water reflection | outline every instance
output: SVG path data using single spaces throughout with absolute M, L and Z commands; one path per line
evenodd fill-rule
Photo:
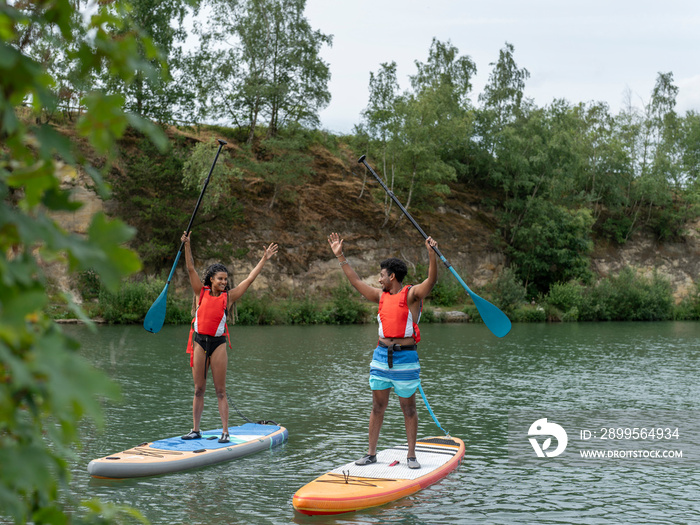
M 138 327 L 100 327 L 95 335 L 83 327 L 64 327 L 84 344 L 80 352 L 122 386 L 123 403 L 107 405 L 104 434 L 85 424 L 83 446 L 73 467 L 73 490 L 85 498 L 95 497 L 136 506 L 154 523 L 427 523 L 686 523 L 700 520 L 700 463 L 676 468 L 614 464 L 588 468 L 558 468 L 556 462 L 519 466 L 508 459 L 507 431 L 509 410 L 565 411 L 651 409 L 696 410 L 699 391 L 700 324 L 696 323 L 612 323 L 604 324 L 515 325 L 507 338 L 497 339 L 480 325 L 424 325 L 420 354 L 424 390 L 443 427 L 464 440 L 468 447 L 462 466 L 441 483 L 387 506 L 337 517 L 309 518 L 292 512 L 292 493 L 318 475 L 365 453 L 371 396 L 366 379 L 377 326 L 323 327 L 233 327 L 227 390 L 236 406 L 251 419 L 272 419 L 289 428 L 289 442 L 280 448 L 221 465 L 164 476 L 116 482 L 91 480 L 85 471 L 88 460 L 152 439 L 183 433 L 191 427 L 192 378 L 185 347 L 188 327 L 166 327 L 155 336 Z M 404 439 L 403 418 L 396 398 L 392 396 L 379 444 L 387 447 Z M 209 383 L 202 426 L 214 428 L 219 424 L 213 385 Z M 419 435 L 441 434 L 419 400 Z M 238 418 L 232 409 L 231 423 Z

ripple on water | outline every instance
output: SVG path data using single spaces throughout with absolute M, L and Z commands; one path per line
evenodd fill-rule
M 690 464 L 681 468 L 615 464 L 587 468 L 516 464 L 508 458 L 508 413 L 519 410 L 564 411 L 611 410 L 694 410 L 700 397 L 700 326 L 696 323 L 611 323 L 603 324 L 516 325 L 505 339 L 494 338 L 482 325 L 424 325 L 420 349 L 423 384 L 428 399 L 441 424 L 468 446 L 461 468 L 438 483 L 414 495 L 382 507 L 336 517 L 312 518 L 293 513 L 291 500 L 296 490 L 319 475 L 365 452 L 371 397 L 366 381 L 377 327 L 233 327 L 233 350 L 229 351 L 228 393 L 238 408 L 251 418 L 273 419 L 290 430 L 289 442 L 280 447 L 225 464 L 165 476 L 119 481 L 91 480 L 85 470 L 89 460 L 153 439 L 182 433 L 191 427 L 192 377 L 184 347 L 188 327 L 166 327 L 155 336 L 138 327 L 99 327 L 96 335 L 80 327 L 66 328 L 83 343 L 82 354 L 121 385 L 124 402 L 105 406 L 105 431 L 101 433 L 88 424 L 83 424 L 83 447 L 76 451 L 71 487 L 76 495 L 134 505 L 155 524 L 202 523 L 422 524 L 603 523 L 700 523 L 700 465 Z M 380 438 L 380 448 L 405 440 L 403 417 L 393 394 Z M 219 422 L 211 379 L 205 397 L 204 427 L 218 428 Z M 419 436 L 441 434 L 418 399 Z M 242 422 L 232 409 L 231 424 Z

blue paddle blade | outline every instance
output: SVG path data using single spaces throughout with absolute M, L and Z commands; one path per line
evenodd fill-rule
M 157 333 L 163 326 L 166 313 L 167 294 L 168 284 L 166 284 L 163 290 L 149 310 L 144 320 L 144 328 L 151 333 Z
M 508 334 L 512 327 L 511 322 L 505 314 L 494 305 L 480 297 L 469 290 L 467 290 L 475 305 L 482 319 L 488 328 L 498 337 L 503 337 Z
M 472 292 L 468 286 L 450 264 L 448 268 L 472 299 L 482 319 L 491 332 L 498 337 L 503 337 L 508 334 L 512 327 L 511 322 L 507 316 L 499 309 L 494 305 Z

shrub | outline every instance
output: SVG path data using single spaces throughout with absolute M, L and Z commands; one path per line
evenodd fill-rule
M 528 293 L 546 292 L 552 282 L 565 282 L 573 279 L 585 281 L 590 280 L 590 256 L 593 246 L 590 236 L 594 220 L 589 209 L 571 209 L 558 202 L 540 198 L 528 199 L 521 215 L 518 211 L 517 227 L 513 229 L 512 238 L 506 250 L 510 260 L 520 275 L 528 284 Z M 504 221 L 513 221 L 514 217 L 504 217 Z
M 469 303 L 463 310 L 464 313 L 466 313 L 469 319 L 469 322 L 475 322 L 484 323 L 475 305 Z
M 89 300 L 98 298 L 101 287 L 101 282 L 98 274 L 92 269 L 85 271 L 78 274 L 76 288 L 84 300 Z
M 499 275 L 496 280 L 487 287 L 494 304 L 498 307 L 505 313 L 511 312 L 525 301 L 527 292 L 521 281 L 518 278 L 514 269 L 506 268 Z
M 564 314 L 560 310 L 545 302 L 543 305 L 543 308 L 545 313 L 545 317 L 546 321 L 559 322 L 563 321 Z
M 212 138 L 208 141 L 198 143 L 188 150 L 185 158 L 181 165 L 181 172 L 182 182 L 187 189 L 196 192 L 201 190 L 205 181 L 209 180 L 206 193 L 202 198 L 200 211 L 205 215 L 213 211 L 224 202 L 226 206 L 230 206 L 230 197 L 232 193 L 232 182 L 243 175 L 239 168 L 232 166 L 232 160 L 228 151 L 222 150 L 216 139 Z M 211 173 L 211 167 L 217 151 L 221 151 L 215 168 L 215 172 Z M 210 174 L 214 175 L 209 179 Z
M 697 282 L 694 290 L 687 296 L 674 308 L 673 315 L 673 319 L 678 320 L 696 320 L 700 319 L 700 282 Z
M 125 282 L 115 293 L 105 289 L 100 289 L 99 300 L 99 305 L 102 316 L 107 322 L 115 324 L 122 324 L 135 323 L 144 318 L 152 303 L 148 301 L 150 297 L 158 298 L 158 292 L 154 289 L 152 294 L 148 294 L 148 287 L 132 282 Z
M 553 309 L 549 311 L 547 317 L 551 319 L 555 318 L 564 321 L 577 321 L 579 317 L 579 310 L 583 302 L 584 287 L 580 283 L 572 281 L 567 283 L 558 283 L 552 284 L 544 300 L 547 305 Z
M 355 298 L 354 289 L 348 284 L 344 282 L 332 291 L 333 300 L 329 308 L 323 312 L 323 317 L 325 322 L 331 324 L 360 324 L 367 321 L 369 314 L 369 310 L 367 306 Z
M 173 294 L 172 297 L 169 293 L 167 300 L 166 307 L 166 316 L 163 324 L 171 325 L 190 324 L 192 320 L 192 294 L 189 294 L 185 297 L 179 297 Z
M 296 301 L 290 298 L 285 304 L 285 319 L 287 324 L 297 324 L 302 325 L 319 324 L 322 320 L 322 314 L 317 304 L 308 297 L 304 297 L 304 299 L 300 301 Z
M 565 313 L 562 317 L 562 321 L 567 322 L 573 322 L 578 321 L 579 317 L 579 312 L 578 307 L 573 307 Z
M 579 319 L 586 320 L 643 321 L 666 320 L 671 319 L 673 312 L 673 302 L 672 289 L 669 281 L 655 272 L 651 278 L 647 278 L 637 275 L 633 268 L 625 268 L 616 276 L 612 276 L 602 280 L 583 297 Z M 587 294 L 589 301 L 585 300 Z
M 462 286 L 450 275 L 438 280 L 430 293 L 430 302 L 436 306 L 451 306 L 456 304 L 460 304 L 464 302 L 466 292 Z
M 600 236 L 614 242 L 619 245 L 625 244 L 633 228 L 634 224 L 631 218 L 621 214 L 620 214 L 606 218 L 597 228 Z
M 421 323 L 440 323 L 445 322 L 445 316 L 436 312 L 433 308 L 428 307 L 424 307 L 423 311 L 421 315 Z
M 273 325 L 284 324 L 284 317 L 277 306 L 275 302 L 266 297 L 258 297 L 252 294 L 245 294 L 238 303 L 238 317 L 237 324 L 246 326 L 259 325 Z
M 537 306 L 538 307 L 526 306 L 522 306 L 514 310 L 511 315 L 511 320 L 515 322 L 544 322 L 548 319 L 544 308 Z
M 430 294 L 430 301 L 437 306 L 451 306 L 457 304 L 462 303 L 465 295 L 465 291 L 459 283 L 454 279 L 452 277 L 438 280 Z
M 160 280 L 149 280 L 145 281 L 125 281 L 116 292 L 112 292 L 103 287 L 100 288 L 96 313 L 109 323 L 116 324 L 124 324 L 139 323 L 143 321 L 148 311 L 163 290 L 165 282 Z M 166 313 L 164 324 L 188 324 L 191 319 L 191 298 L 181 298 L 169 293 L 166 302 Z

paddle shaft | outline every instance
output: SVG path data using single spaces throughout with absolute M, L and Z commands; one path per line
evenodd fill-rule
M 423 238 L 427 240 L 428 236 L 420 226 L 413 218 L 410 214 L 377 174 L 366 161 L 366 156 L 362 155 L 358 161 L 358 162 L 363 164 L 380 184 L 386 192 L 418 231 L 419 231 Z M 438 256 L 448 269 L 452 270 L 451 264 L 449 262 L 442 254 L 437 246 L 432 246 Z
M 221 149 L 228 143 L 220 139 L 217 139 L 219 143 L 219 147 L 211 167 L 200 194 L 186 230 L 186 235 L 190 233 L 194 220 L 200 206 L 206 189 L 208 185 L 215 166 L 216 165 Z M 170 283 L 184 246 L 184 242 L 182 241 L 167 281 L 166 286 Z
M 482 319 L 488 328 L 498 337 L 504 337 L 510 330 L 512 325 L 510 321 L 502 311 L 492 304 L 480 297 L 471 290 L 436 246 L 431 246 L 445 265 L 472 299 Z M 365 154 L 358 161 L 358 163 L 363 163 L 387 193 L 425 239 L 429 239 L 427 235 L 398 200 L 393 193 L 369 165 L 365 159 Z
M 144 319 L 144 328 L 151 333 L 156 333 L 162 328 L 166 314 L 167 294 L 169 286 L 180 257 L 182 253 L 185 243 L 182 241 L 166 283 L 161 293 L 151 306 Z M 221 150 L 226 143 L 225 141 L 218 139 L 220 145 L 210 170 L 200 194 L 193 213 L 187 227 L 186 234 L 190 233 L 192 225 L 198 210 L 217 161 Z

